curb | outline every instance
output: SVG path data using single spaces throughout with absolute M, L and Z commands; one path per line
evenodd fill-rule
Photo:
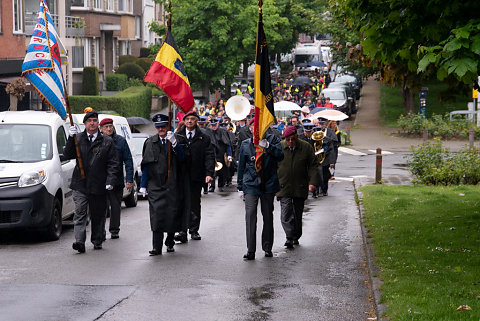
M 381 291 L 380 291 L 383 281 L 379 276 L 380 270 L 376 264 L 373 245 L 367 239 L 368 229 L 364 223 L 365 221 L 363 203 L 363 195 L 359 188 L 364 185 L 360 178 L 354 178 L 353 184 L 354 186 L 354 192 L 358 199 L 358 208 L 360 220 L 360 225 L 362 233 L 362 238 L 365 252 L 368 275 L 372 291 L 373 303 L 376 315 L 376 320 L 384 321 L 388 321 L 389 319 L 382 316 L 387 314 L 386 304 L 381 303 Z

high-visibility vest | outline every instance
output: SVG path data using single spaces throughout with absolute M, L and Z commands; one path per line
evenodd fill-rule
M 243 94 L 241 90 L 237 88 L 236 93 L 238 95 L 242 95 Z
M 249 85 L 248 84 L 248 88 L 249 94 L 250 94 L 254 93 L 254 89 Z

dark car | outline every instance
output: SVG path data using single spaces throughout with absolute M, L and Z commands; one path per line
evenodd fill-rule
M 330 98 L 331 103 L 334 105 L 336 109 L 350 116 L 352 112 L 351 108 L 351 104 L 344 88 L 326 88 L 321 91 L 322 94 L 324 94 L 325 98 Z

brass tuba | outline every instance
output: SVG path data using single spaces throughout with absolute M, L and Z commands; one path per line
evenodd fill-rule
M 232 121 L 237 121 L 245 119 L 250 112 L 251 106 L 249 100 L 243 96 L 239 95 L 231 96 L 227 101 L 225 105 L 225 113 L 229 116 Z
M 325 153 L 322 151 L 323 147 L 323 140 L 325 137 L 325 133 L 322 131 L 317 131 L 312 134 L 312 139 L 314 142 L 314 147 L 315 155 L 317 158 L 318 163 L 321 164 L 324 162 L 325 158 Z

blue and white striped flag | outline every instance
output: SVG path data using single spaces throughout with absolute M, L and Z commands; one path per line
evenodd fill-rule
M 27 52 L 22 67 L 22 76 L 26 77 L 43 99 L 52 106 L 63 119 L 67 118 L 66 107 L 66 102 L 64 88 L 64 82 L 61 67 L 61 61 L 59 47 L 60 38 L 54 28 L 54 24 L 45 0 L 41 0 L 38 17 Z

